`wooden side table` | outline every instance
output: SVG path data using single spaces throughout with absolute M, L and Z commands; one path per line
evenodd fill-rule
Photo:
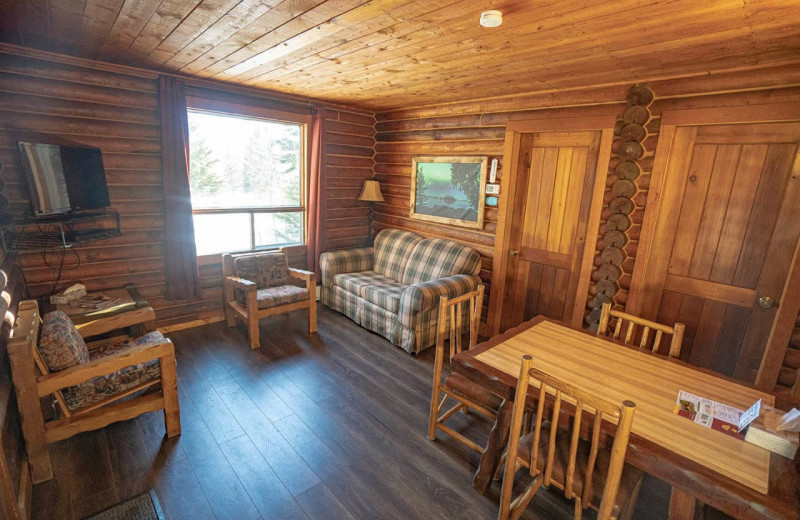
M 56 309 L 65 312 L 83 337 L 91 336 L 119 329 L 128 329 L 131 336 L 140 336 L 155 329 L 155 311 L 141 295 L 135 284 L 128 284 L 121 288 L 93 292 L 88 295 L 101 295 L 117 298 L 118 302 L 107 308 L 94 310 L 67 305 L 57 305 Z

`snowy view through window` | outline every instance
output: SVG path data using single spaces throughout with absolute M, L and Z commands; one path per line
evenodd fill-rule
M 194 220 L 197 254 L 202 255 L 302 243 L 304 215 L 302 210 L 301 155 L 301 125 L 189 110 L 188 114 L 190 150 L 190 185 Z

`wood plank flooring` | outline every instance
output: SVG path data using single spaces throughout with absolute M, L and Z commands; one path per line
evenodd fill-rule
M 303 312 L 261 320 L 262 349 L 250 351 L 243 326 L 231 329 L 220 323 L 171 334 L 177 349 L 183 435 L 165 440 L 162 414 L 156 412 L 51 445 L 55 479 L 35 487 L 33 519 L 79 519 L 154 487 L 170 520 L 233 519 L 239 520 L 276 519 L 451 519 L 480 520 L 496 518 L 499 482 L 483 497 L 470 487 L 478 456 L 442 434 L 436 442 L 426 440 L 432 349 L 417 357 L 411 356 L 343 316 L 320 307 L 318 335 L 308 335 Z M 668 489 L 659 481 L 645 481 L 635 517 L 639 519 L 661 519 L 667 516 Z M 541 491 L 523 518 L 544 520 L 572 518 L 572 506 L 556 492 Z M 490 425 L 475 416 L 457 414 L 456 427 L 472 436 L 484 435 Z

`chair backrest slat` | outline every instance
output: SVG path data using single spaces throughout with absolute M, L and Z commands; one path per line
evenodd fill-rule
M 531 447 L 529 465 L 531 477 L 541 478 L 541 484 L 548 487 L 552 484 L 564 490 L 567 498 L 578 498 L 580 507 L 588 507 L 592 499 L 592 480 L 595 474 L 601 440 L 601 429 L 604 417 L 612 422 L 618 422 L 610 458 L 608 474 L 599 508 L 599 519 L 608 520 L 616 497 L 625 457 L 635 405 L 629 401 L 625 401 L 619 406 L 532 367 L 532 357 L 523 356 L 515 402 L 509 443 L 519 442 L 526 397 L 530 386 L 538 384 L 538 400 L 534 426 L 533 443 Z M 588 459 L 583 470 L 583 484 L 580 497 L 575 488 L 575 477 L 579 451 L 586 448 L 581 441 L 581 428 L 584 413 L 593 416 Z M 563 455 L 557 453 L 557 438 L 560 433 L 569 434 L 569 450 L 562 482 L 554 481 L 554 467 Z M 549 397 L 552 403 L 546 458 L 543 471 L 539 471 L 539 449 L 543 427 L 545 404 Z M 570 427 L 559 432 L 559 420 L 564 402 L 574 405 L 574 416 Z M 517 459 L 517 450 L 511 448 L 514 444 L 509 444 L 509 458 L 506 464 L 513 465 Z M 501 502 L 505 496 L 505 491 L 501 496 Z M 501 503 L 501 513 L 505 509 Z
M 440 297 L 437 328 L 436 355 L 439 355 L 440 349 L 444 354 L 444 344 L 449 338 L 450 346 L 449 358 L 463 350 L 462 336 L 462 332 L 464 328 L 464 319 L 468 320 L 467 332 L 469 336 L 468 348 L 474 347 L 477 343 L 484 291 L 484 286 L 480 285 L 477 289 L 454 298 Z
M 678 322 L 672 327 L 619 311 L 612 310 L 612 303 L 605 303 L 602 307 L 601 317 L 598 325 L 597 336 L 607 336 L 612 317 L 617 319 L 610 337 L 616 340 L 620 340 L 620 335 L 624 322 L 628 323 L 624 344 L 630 344 L 636 339 L 636 325 L 642 326 L 641 339 L 639 343 L 639 348 L 650 348 L 654 353 L 659 351 L 663 334 L 671 335 L 671 341 L 668 356 L 673 357 L 679 357 L 686 325 Z M 651 330 L 655 332 L 652 344 L 648 347 L 648 342 Z

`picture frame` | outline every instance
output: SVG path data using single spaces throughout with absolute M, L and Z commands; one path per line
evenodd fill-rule
M 500 185 L 498 184 L 488 183 L 485 187 L 485 194 L 488 195 L 498 195 L 500 192 Z
M 483 229 L 485 202 L 483 190 L 487 174 L 488 156 L 418 156 L 412 158 L 412 178 L 409 217 L 418 220 L 478 229 Z

